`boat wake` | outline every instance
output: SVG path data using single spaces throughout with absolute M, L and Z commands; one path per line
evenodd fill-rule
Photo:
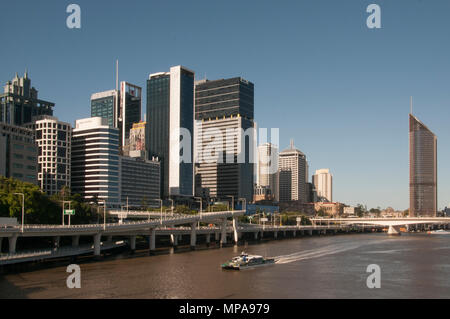
M 332 255 L 351 250 L 353 250 L 365 245 L 375 244 L 383 241 L 369 241 L 367 242 L 348 243 L 342 244 L 334 244 L 326 246 L 316 249 L 307 250 L 286 255 L 282 255 L 274 257 L 276 264 L 285 264 L 304 260 L 322 257 L 325 256 Z

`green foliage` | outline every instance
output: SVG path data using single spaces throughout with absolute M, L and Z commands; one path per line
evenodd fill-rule
M 21 223 L 22 201 L 22 196 L 18 195 L 14 195 L 14 193 L 23 193 L 25 196 L 25 224 L 62 224 L 62 207 L 61 200 L 71 200 L 71 209 L 75 209 L 76 213 L 71 219 L 71 224 L 87 223 L 91 222 L 94 218 L 96 207 L 84 202 L 79 194 L 71 195 L 69 187 L 64 187 L 59 194 L 50 197 L 41 191 L 38 186 L 10 178 L 0 176 L 0 217 L 15 217 Z
M 363 217 L 367 212 L 367 207 L 361 204 L 357 204 L 357 206 L 355 208 L 355 214 L 359 217 Z

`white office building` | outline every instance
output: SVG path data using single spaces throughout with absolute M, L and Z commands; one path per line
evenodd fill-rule
M 71 188 L 73 193 L 79 193 L 86 201 L 106 201 L 107 206 L 120 206 L 119 159 L 119 130 L 108 125 L 108 118 L 94 117 L 76 121 L 72 137 L 72 177 Z
M 270 143 L 265 143 L 258 146 L 257 178 L 257 186 L 269 188 L 275 200 L 279 200 L 278 191 L 278 152 L 278 148 L 274 145 Z
M 307 191 L 306 186 L 308 180 L 307 177 L 307 165 L 306 156 L 299 150 L 294 147 L 293 141 L 291 141 L 290 148 L 279 153 L 279 201 L 299 201 L 305 203 L 307 200 Z
M 319 201 L 322 201 L 333 202 L 332 197 L 332 174 L 330 174 L 329 169 L 318 169 L 312 177 L 312 181 L 315 187 Z

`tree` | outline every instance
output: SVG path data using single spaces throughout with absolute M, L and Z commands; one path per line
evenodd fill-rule
M 359 217 L 363 217 L 367 212 L 367 207 L 361 204 L 357 204 L 357 206 L 355 208 L 355 214 Z

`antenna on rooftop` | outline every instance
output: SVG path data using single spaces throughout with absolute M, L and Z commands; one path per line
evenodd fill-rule
M 294 149 L 294 141 L 292 138 L 290 141 L 290 149 Z
M 413 104 L 412 95 L 410 98 L 410 113 L 412 116 L 413 112 Z
M 116 92 L 118 89 L 118 80 L 119 82 L 118 78 L 119 74 L 117 73 L 119 73 L 118 66 L 118 58 L 116 61 Z

